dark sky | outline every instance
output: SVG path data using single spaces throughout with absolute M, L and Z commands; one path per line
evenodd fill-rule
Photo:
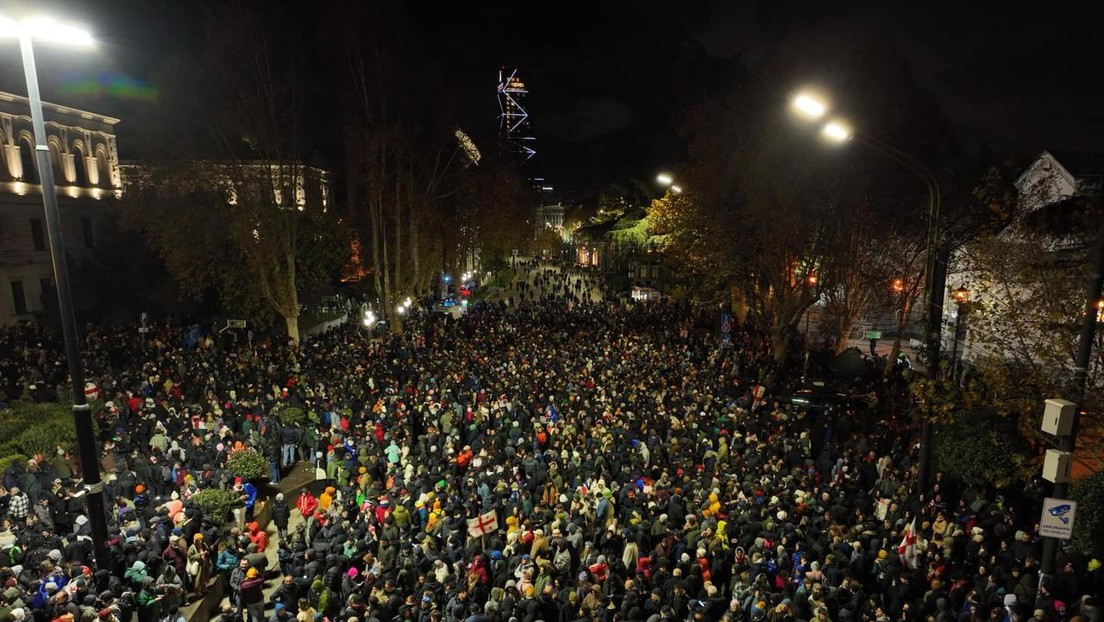
M 990 143 L 1000 155 L 1023 157 L 1047 148 L 1100 148 L 1104 126 L 1093 120 L 1104 116 L 1104 48 L 1096 42 L 1097 21 L 1088 18 L 1086 2 L 1048 9 L 1036 4 L 979 2 L 778 2 L 746 3 L 717 0 L 672 2 L 473 0 L 469 2 L 405 2 L 426 54 L 448 67 L 453 79 L 468 84 L 472 98 L 485 92 L 483 123 L 493 123 L 497 112 L 494 90 L 499 65 L 517 66 L 532 90 L 528 100 L 539 156 L 534 162 L 554 185 L 585 188 L 628 177 L 650 179 L 656 170 L 684 158 L 684 145 L 677 132 L 686 110 L 707 91 L 722 86 L 733 67 L 769 68 L 783 55 L 791 68 L 812 67 L 801 79 L 817 80 L 816 70 L 851 71 L 855 56 L 844 53 L 874 37 L 891 42 L 912 69 L 918 86 L 933 95 L 968 148 Z M 66 98 L 64 87 L 82 80 L 118 85 L 119 79 L 149 79 L 168 57 L 197 48 L 203 31 L 200 3 L 186 0 L 52 0 L 59 13 L 89 25 L 103 43 L 95 53 L 77 58 L 44 50 L 39 61 L 47 98 Z M 124 118 L 119 140 L 126 138 L 125 120 L 148 103 L 108 89 L 67 102 Z M 15 46 L 8 44 L 0 71 L 0 88 L 22 93 Z M 301 24 L 289 25 L 288 36 L 315 37 L 312 2 L 302 1 Z

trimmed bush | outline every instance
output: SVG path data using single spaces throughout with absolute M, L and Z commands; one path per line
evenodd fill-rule
M 246 447 L 240 450 L 230 452 L 227 459 L 227 469 L 234 476 L 247 481 L 260 479 L 268 473 L 268 467 L 266 459 L 261 453 L 250 447 Z
M 282 425 L 289 426 L 301 426 L 307 421 L 307 415 L 301 408 L 293 407 L 287 407 L 275 413 L 276 418 Z
M 19 401 L 11 403 L 8 408 L 0 411 L 0 426 L 3 430 L 3 440 L 0 440 L 0 460 L 16 454 L 31 456 L 36 454 L 53 455 L 58 446 L 68 449 L 72 449 L 76 436 L 71 409 L 65 405 L 53 403 L 32 403 Z
M 203 489 L 190 498 L 204 512 L 205 516 L 210 517 L 213 522 L 222 523 L 230 519 L 232 510 L 239 503 L 239 496 L 232 491 L 217 489 Z

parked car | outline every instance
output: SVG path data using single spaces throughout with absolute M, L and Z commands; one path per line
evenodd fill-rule
M 865 408 L 869 405 L 865 396 L 854 396 L 833 391 L 826 388 L 815 388 L 811 389 L 800 389 L 791 396 L 789 402 L 794 405 L 806 408 L 813 411 L 824 412 L 845 412 L 852 413 Z

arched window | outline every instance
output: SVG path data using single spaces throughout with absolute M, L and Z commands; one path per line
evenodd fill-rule
M 96 165 L 98 172 L 99 185 L 107 187 L 111 187 L 111 180 L 110 167 L 106 147 L 101 144 L 95 149 L 96 161 Z
M 74 145 L 75 184 L 82 187 L 89 187 L 91 186 L 86 165 L 86 156 L 84 144 L 78 141 Z
M 48 136 L 47 143 L 49 150 L 49 156 L 52 168 L 54 179 L 54 183 L 58 185 L 67 185 L 68 181 L 65 176 L 62 158 L 62 145 L 59 139 L 54 136 Z
M 23 174 L 23 181 L 30 183 L 39 183 L 40 179 L 38 173 L 36 161 L 34 143 L 29 136 L 25 135 L 20 137 L 20 157 L 22 162 Z

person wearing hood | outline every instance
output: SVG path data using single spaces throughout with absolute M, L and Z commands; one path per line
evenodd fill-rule
M 141 589 L 147 576 L 146 564 L 141 561 L 136 561 L 124 572 L 124 580 L 128 582 L 132 589 L 137 590 Z
M 318 509 L 324 513 L 329 511 L 334 499 L 337 489 L 333 486 L 327 486 L 318 498 Z
M 247 526 L 247 536 L 251 544 L 255 545 L 258 552 L 262 552 L 266 551 L 268 545 L 269 539 L 267 532 L 261 528 L 260 523 L 256 521 L 252 521 Z
M 163 622 L 163 601 L 165 596 L 157 592 L 154 579 L 148 576 L 143 579 L 136 598 L 138 618 L 138 622 Z
M 270 505 L 270 517 L 273 524 L 276 527 L 278 536 L 281 541 L 286 540 L 288 525 L 290 518 L 290 509 L 282 491 L 276 495 Z

